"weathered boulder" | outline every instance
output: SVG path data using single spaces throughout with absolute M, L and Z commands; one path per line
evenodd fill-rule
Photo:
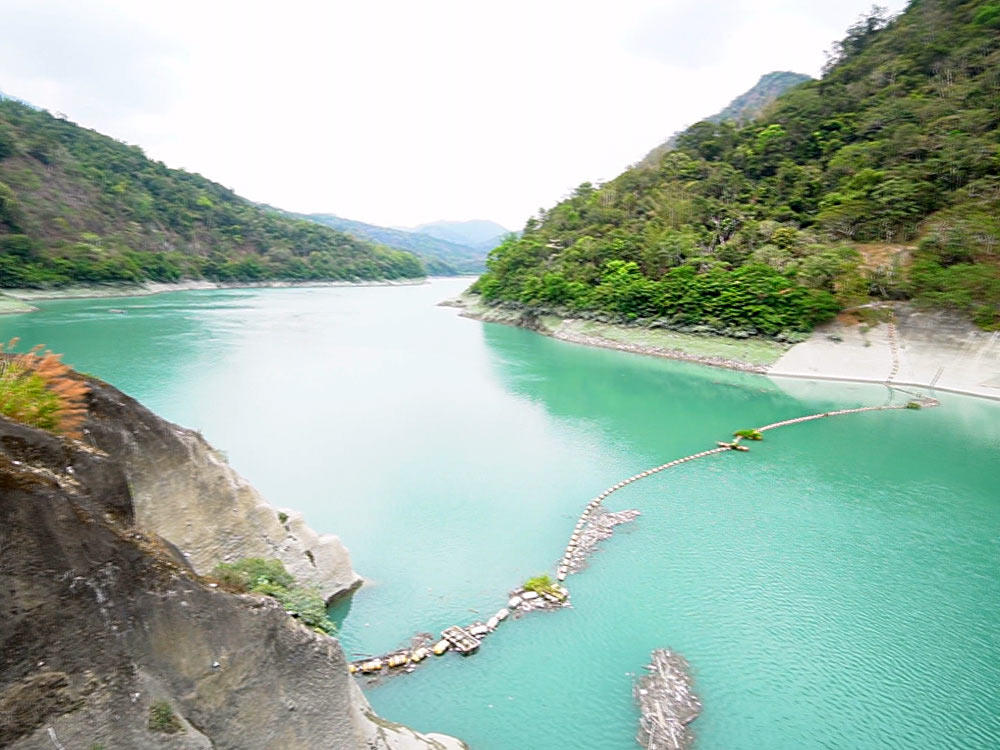
M 166 539 L 179 548 L 198 573 L 207 574 L 219 563 L 250 557 L 278 558 L 298 581 L 316 586 L 328 601 L 357 588 L 362 579 L 353 571 L 347 549 L 336 536 L 318 534 L 306 525 L 300 513 L 288 512 L 285 521 L 229 463 L 200 434 L 168 422 L 109 385 L 93 379 L 89 415 L 84 431 L 88 442 L 107 453 L 120 458 L 131 491 L 137 525 Z

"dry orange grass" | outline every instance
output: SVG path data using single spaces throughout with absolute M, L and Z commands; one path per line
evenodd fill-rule
M 87 414 L 87 398 L 89 391 L 88 384 L 68 366 L 61 361 L 61 356 L 50 351 L 42 352 L 43 346 L 39 344 L 26 353 L 6 357 L 0 364 L 0 377 L 13 380 L 30 378 L 36 375 L 44 384 L 45 391 L 56 399 L 53 414 L 53 430 L 76 440 L 82 438 L 81 430 Z M 18 342 L 16 338 L 5 344 L 0 343 L 0 353 L 11 352 Z

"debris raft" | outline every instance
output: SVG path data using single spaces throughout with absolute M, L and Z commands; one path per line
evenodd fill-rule
M 587 559 L 595 550 L 598 543 L 611 537 L 616 526 L 633 521 L 641 514 L 638 510 L 625 510 L 616 512 L 607 512 L 591 515 L 581 529 L 574 534 L 575 539 L 568 546 L 560 564 L 560 570 L 564 569 L 568 573 L 577 573 L 585 567 Z
M 477 635 L 481 636 L 486 634 L 485 626 L 480 623 L 477 623 L 467 629 L 456 625 L 445 629 L 441 634 L 443 639 L 449 643 L 452 649 L 465 656 L 475 653 L 478 649 L 481 643 L 480 639 Z
M 703 706 L 692 690 L 692 680 L 686 660 L 680 655 L 667 649 L 653 650 L 651 664 L 645 667 L 648 673 L 638 678 L 633 688 L 633 695 L 641 712 L 637 741 L 645 750 L 679 750 L 692 747 L 693 735 L 688 726 L 700 713 Z

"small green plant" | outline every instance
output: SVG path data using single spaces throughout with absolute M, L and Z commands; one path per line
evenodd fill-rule
M 922 408 L 922 406 L 919 402 L 915 401 L 910 401 L 906 404 L 905 408 L 910 409 L 914 409 L 918 410 Z
M 269 596 L 279 601 L 287 612 L 314 630 L 331 635 L 336 632 L 336 626 L 329 620 L 324 600 L 315 589 L 298 585 L 279 559 L 247 558 L 233 563 L 221 563 L 213 570 L 212 575 L 226 590 L 241 593 L 255 593 Z
M 544 574 L 527 579 L 523 585 L 523 589 L 527 591 L 533 591 L 540 594 L 547 593 L 551 593 L 556 594 L 558 591 L 555 584 L 548 575 Z
M 278 519 L 281 524 L 287 523 L 289 517 L 288 517 L 287 513 L 279 511 L 277 514 Z
M 756 429 L 743 429 L 733 432 L 734 437 L 750 440 L 758 441 L 763 439 L 762 433 Z
M 158 701 L 151 705 L 149 711 L 148 730 L 169 734 L 173 734 L 184 730 L 183 726 L 177 717 L 174 713 L 172 708 L 167 701 Z
M 276 559 L 252 558 L 246 558 L 233 563 L 222 563 L 216 566 L 212 574 L 223 586 L 231 590 L 242 593 L 250 592 L 262 585 L 272 585 L 284 588 L 289 588 L 295 585 L 294 577 L 288 573 L 281 561 Z

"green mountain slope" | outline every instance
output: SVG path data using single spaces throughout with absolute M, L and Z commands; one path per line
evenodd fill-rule
M 791 88 L 807 81 L 812 80 L 810 76 L 788 71 L 777 71 L 763 75 L 751 89 L 736 98 L 720 112 L 706 119 L 716 123 L 729 121 L 740 124 L 756 118 L 776 99 Z
M 779 71 L 763 75 L 753 87 L 734 99 L 721 111 L 707 118 L 707 122 L 733 122 L 741 124 L 756 118 L 784 92 L 803 82 L 813 80 L 808 76 L 793 72 Z M 675 148 L 679 132 L 648 153 L 639 166 L 655 166 L 666 153 Z
M 222 281 L 289 280 L 353 280 L 410 278 L 425 275 L 424 265 L 412 254 L 379 246 L 250 202 L 198 175 L 168 168 L 146 158 L 140 150 L 9 99 L 0 100 L 0 287 L 176 280 L 199 277 Z
M 638 167 L 601 186 L 581 185 L 570 198 L 528 222 L 522 238 L 509 240 L 489 256 L 488 271 L 474 287 L 488 300 L 512 300 L 539 307 L 608 312 L 626 319 L 655 318 L 663 325 L 779 335 L 808 329 L 841 309 L 875 299 L 912 298 L 918 303 L 966 310 L 983 328 L 1000 328 L 1000 2 L 916 0 L 891 24 L 875 14 L 850 28 L 822 80 L 795 86 L 750 124 L 700 122 L 687 130 L 655 166 Z
M 429 273 L 440 275 L 454 275 L 460 273 L 478 273 L 485 269 L 486 250 L 450 241 L 419 232 L 378 226 L 343 218 L 332 214 L 311 214 L 300 217 L 329 226 L 359 238 L 415 253 L 423 259 Z

